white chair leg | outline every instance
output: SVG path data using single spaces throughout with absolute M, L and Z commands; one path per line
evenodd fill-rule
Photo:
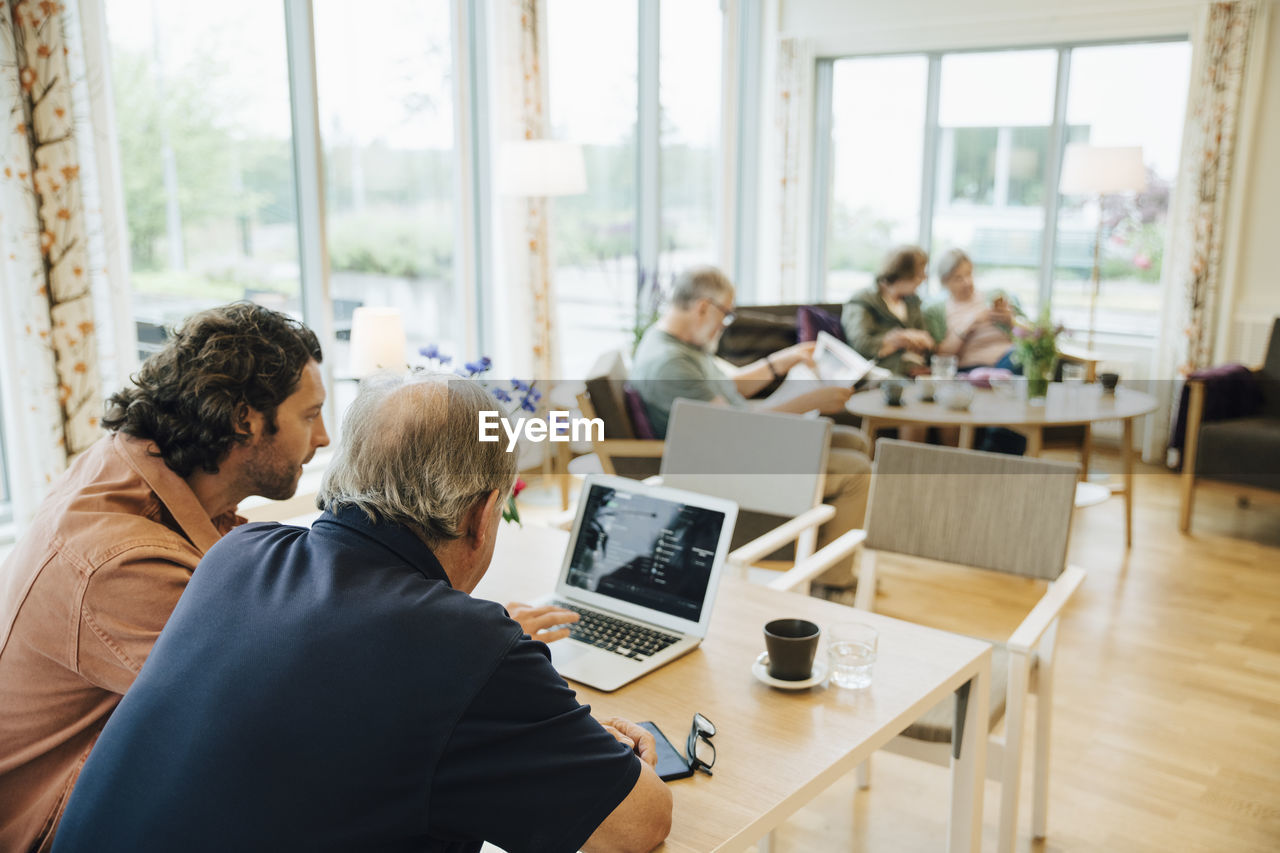
M 1054 675 L 1054 643 L 1057 626 L 1056 622 L 1041 641 L 1041 655 L 1039 660 L 1038 685 L 1036 705 L 1036 726 L 1033 774 L 1033 793 L 1032 836 L 1036 839 L 1044 838 L 1047 833 L 1047 818 L 1051 729 Z
M 760 839 L 757 845 L 757 850 L 761 853 L 773 853 L 775 846 L 775 831 L 770 831 L 767 835 Z
M 871 765 L 871 759 L 869 758 L 861 764 L 856 769 L 857 790 L 866 790 L 870 788 Z
M 998 853 L 1011 853 L 1016 839 L 1022 746 L 1025 711 L 1024 707 L 1029 675 L 1029 660 L 1027 656 L 1012 652 L 1009 657 L 1010 670 L 1006 704 L 1005 725 L 1006 729 L 1001 778 L 1001 802 L 997 848 Z

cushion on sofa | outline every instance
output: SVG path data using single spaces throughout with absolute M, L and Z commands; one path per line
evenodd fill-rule
M 819 332 L 826 332 L 842 342 L 846 342 L 845 334 L 839 317 L 815 306 L 801 306 L 796 313 L 796 321 L 798 342 L 816 341 Z

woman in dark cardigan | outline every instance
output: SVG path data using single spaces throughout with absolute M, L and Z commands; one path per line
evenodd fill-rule
M 853 295 L 843 308 L 842 323 L 849 344 L 865 358 L 878 360 L 879 365 L 896 374 L 906 376 L 925 372 L 928 356 L 935 344 L 927 329 L 920 299 L 915 292 L 926 277 L 928 256 L 921 247 L 905 246 L 894 250 L 886 257 L 875 277 L 875 284 Z

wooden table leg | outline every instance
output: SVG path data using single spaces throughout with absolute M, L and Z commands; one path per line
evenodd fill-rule
M 1125 540 L 1126 548 L 1130 548 L 1132 544 L 1132 510 L 1134 490 L 1133 459 L 1133 418 L 1124 418 L 1123 423 L 1122 450 L 1122 460 L 1125 483 L 1124 505 L 1125 509 Z
M 988 702 L 990 671 L 990 654 L 984 656 L 978 672 L 957 694 L 957 716 L 953 729 L 959 740 L 959 752 L 957 756 L 954 743 L 951 764 L 951 805 L 947 851 L 951 853 L 966 851 L 977 853 L 981 850 L 984 788 L 989 717 Z
M 1081 467 L 1080 478 L 1081 482 L 1088 482 L 1088 477 L 1091 454 L 1092 434 L 1092 426 L 1089 422 L 1083 425 L 1084 431 L 1081 452 Z
M 973 449 L 975 429 L 972 425 L 965 424 L 960 426 L 959 431 L 959 442 L 958 446 L 963 449 Z
M 876 448 L 876 431 L 878 428 L 874 418 L 867 416 L 862 416 L 862 428 L 867 434 L 870 446 L 868 452 L 868 457 L 874 461 Z
M 1024 434 L 1027 440 L 1027 444 L 1025 455 L 1029 457 L 1039 457 L 1043 449 L 1043 428 L 1035 425 L 1028 425 L 1026 432 Z

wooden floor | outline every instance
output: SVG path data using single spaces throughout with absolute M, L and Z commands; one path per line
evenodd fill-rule
M 1029 831 L 1030 765 L 1025 761 L 1017 850 L 1047 851 L 1280 851 L 1280 503 L 1238 507 L 1231 491 L 1201 489 L 1192 536 L 1177 533 L 1177 479 L 1153 467 L 1137 476 L 1133 550 L 1124 552 L 1121 498 L 1076 512 L 1069 561 L 1086 569 L 1089 576 L 1064 616 L 1059 638 L 1048 839 L 1033 845 Z M 943 769 L 890 754 L 876 755 L 871 790 L 855 794 L 852 777 L 842 780 L 785 824 L 776 835 L 778 852 L 849 850 L 899 852 L 944 850 L 949 774 Z M 894 615 L 932 613 L 935 626 L 971 631 L 975 613 L 1004 630 L 1017 623 L 1024 602 L 1036 600 L 1033 581 L 998 587 L 969 582 L 968 597 L 938 596 L 936 583 L 920 586 L 909 571 L 885 570 L 876 609 Z M 984 849 L 994 850 L 1000 786 L 987 783 Z

